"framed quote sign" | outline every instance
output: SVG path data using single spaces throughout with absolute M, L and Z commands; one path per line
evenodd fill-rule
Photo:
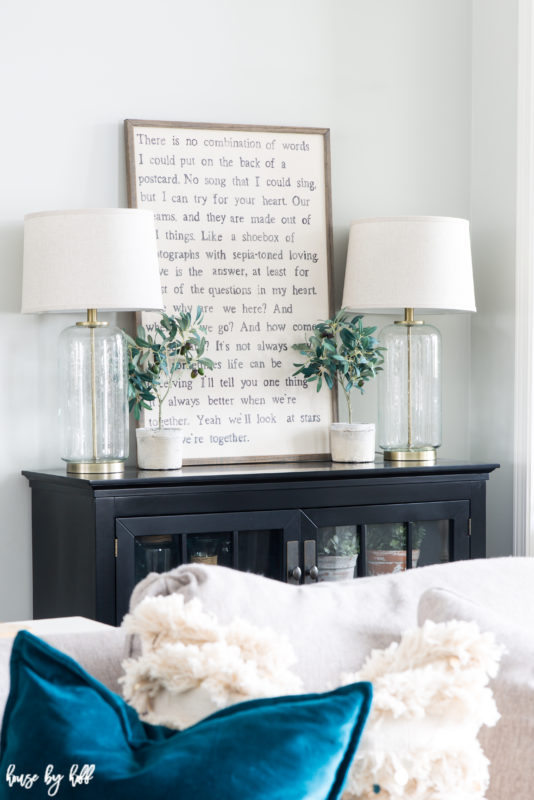
M 304 341 L 316 322 L 331 315 L 332 228 L 331 223 L 329 136 L 328 129 L 273 127 L 125 120 L 129 205 L 154 211 L 163 298 L 169 315 L 202 307 L 209 342 L 207 354 L 215 363 L 215 369 L 194 380 L 185 372 L 173 381 L 164 412 L 163 425 L 184 426 L 184 463 L 211 463 L 329 459 L 329 426 L 334 417 L 334 394 L 307 386 L 301 376 L 293 376 L 299 355 L 291 345 Z M 152 313 L 141 314 L 141 322 L 150 329 L 157 317 Z M 144 426 L 157 426 L 157 415 L 145 411 Z

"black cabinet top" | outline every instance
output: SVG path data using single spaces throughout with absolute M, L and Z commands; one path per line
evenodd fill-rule
M 488 474 L 500 466 L 496 463 L 475 463 L 443 459 L 439 459 L 433 464 L 428 465 L 415 462 L 385 462 L 381 458 L 372 463 L 345 464 L 326 461 L 290 462 L 185 466 L 181 470 L 163 471 L 141 471 L 129 466 L 123 472 L 110 475 L 77 475 L 67 474 L 64 468 L 37 471 L 25 470 L 21 473 L 32 483 L 41 482 L 96 489 L 132 489 L 146 487 L 167 487 L 197 484 L 222 484 L 279 481 L 301 481 L 353 479 L 408 478 L 422 477 L 429 479 L 446 476 L 487 478 Z

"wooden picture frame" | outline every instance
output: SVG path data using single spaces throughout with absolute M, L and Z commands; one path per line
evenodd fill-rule
M 336 392 L 316 392 L 314 383 L 307 387 L 301 376 L 294 377 L 294 363 L 302 359 L 291 345 L 304 341 L 314 323 L 332 315 L 332 234 L 329 129 L 149 121 L 125 119 L 128 195 L 129 206 L 154 210 L 163 296 L 168 314 L 202 305 L 208 332 L 208 354 L 216 363 L 215 370 L 194 381 L 184 373 L 168 395 L 163 424 L 184 426 L 184 464 L 318 460 L 329 459 L 329 424 L 336 419 Z M 157 426 L 157 415 L 146 411 L 143 425 Z M 141 323 L 150 326 L 158 316 L 142 312 Z

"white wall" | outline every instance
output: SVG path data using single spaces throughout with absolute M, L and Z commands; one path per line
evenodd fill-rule
M 472 400 L 471 427 L 472 459 L 501 462 L 500 470 L 492 474 L 487 505 L 487 542 L 489 555 L 506 555 L 512 553 L 514 408 L 515 286 L 517 88 L 517 0 L 474 0 L 473 11 L 472 191 L 471 214 L 475 286 L 478 311 L 472 320 Z
M 357 217 L 422 214 L 469 217 L 471 66 L 471 4 L 467 2 L 421 2 L 415 0 L 368 2 L 348 2 L 332 3 L 335 12 L 335 54 L 332 83 L 336 104 L 331 110 L 334 222 L 338 305 L 341 301 L 348 226 Z M 439 326 L 443 337 L 443 442 L 441 458 L 469 459 L 469 425 L 470 315 L 428 317 L 427 321 Z M 376 387 L 371 384 L 362 400 L 356 399 L 356 417 L 370 422 L 376 418 Z M 374 317 L 373 322 L 381 328 L 394 318 Z
M 69 0 L 4 0 L 0 5 L 0 56 L 3 79 L 0 157 L 2 188 L 0 192 L 0 330 L 4 385 L 0 397 L 3 438 L 0 450 L 0 620 L 31 616 L 30 492 L 19 470 L 58 466 L 56 418 L 56 345 L 58 332 L 74 319 L 59 316 L 25 317 L 19 315 L 23 214 L 41 209 L 126 205 L 122 120 L 126 118 L 322 126 L 331 127 L 336 293 L 340 297 L 349 222 L 355 217 L 404 213 L 469 216 L 471 3 L 463 0 L 272 0 L 260 3 L 249 0 L 128 0 L 76 2 Z M 444 336 L 444 456 L 469 459 L 468 427 L 470 321 L 462 316 L 439 320 Z M 361 403 L 359 416 L 375 419 L 375 394 L 372 388 Z

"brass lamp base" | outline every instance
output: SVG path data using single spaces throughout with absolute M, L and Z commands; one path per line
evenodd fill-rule
M 383 456 L 385 461 L 409 461 L 431 463 L 435 463 L 437 458 L 437 449 L 429 447 L 418 450 L 385 450 Z
M 73 474 L 110 474 L 124 471 L 125 466 L 123 461 L 115 460 L 116 461 L 86 462 L 67 462 L 66 471 Z

